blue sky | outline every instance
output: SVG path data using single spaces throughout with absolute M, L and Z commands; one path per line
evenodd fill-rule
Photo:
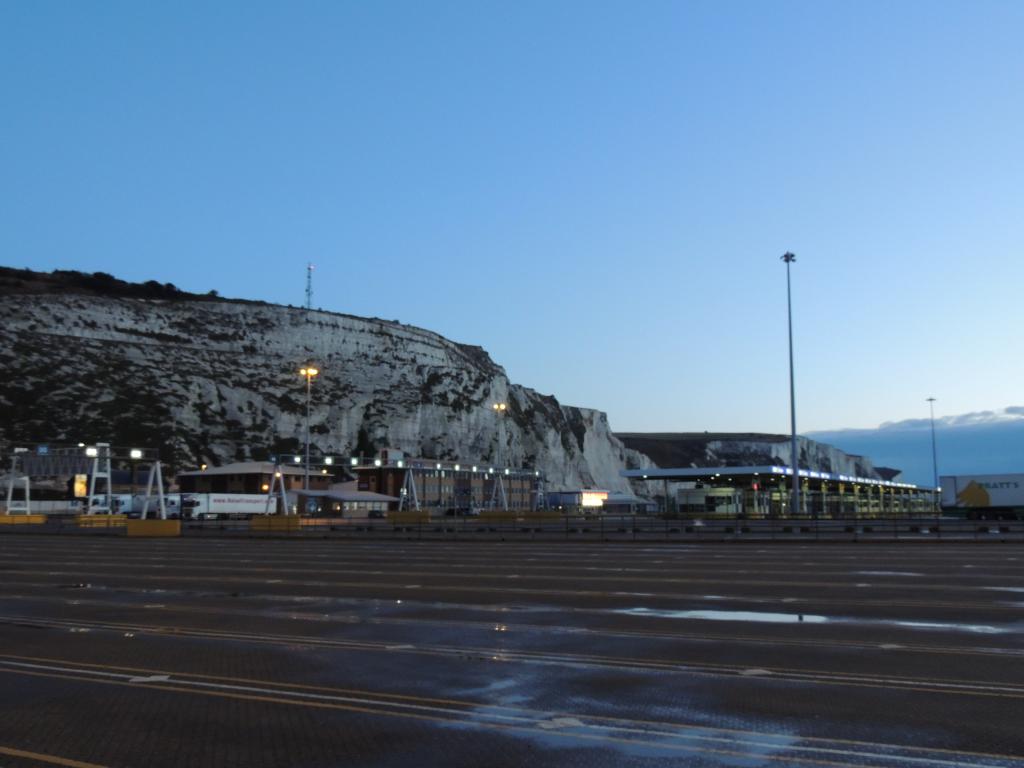
M 933 465 L 930 422 L 928 417 L 886 423 L 875 429 L 854 429 L 814 432 L 809 436 L 851 453 L 870 457 L 875 466 L 886 466 L 901 469 L 903 480 L 933 488 L 936 468 L 939 475 L 1013 474 L 1024 468 L 1024 407 L 1011 407 L 1004 409 L 936 418 L 935 429 L 936 444 L 935 461 Z
M 515 380 L 571 403 L 606 409 L 616 430 L 788 430 L 784 251 L 793 250 L 799 430 L 863 427 L 927 414 L 926 396 L 934 395 L 939 416 L 1020 404 L 1024 201 L 1024 4 L 1017 2 L 507 2 L 85 3 L 0 1 L 0 97 L 4 106 L 0 147 L 0 264 L 38 269 L 80 269 L 283 303 L 302 304 L 306 261 L 316 263 L 315 304 L 325 309 L 402 320 L 487 349 Z

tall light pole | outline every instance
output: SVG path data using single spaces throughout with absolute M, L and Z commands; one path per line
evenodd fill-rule
M 310 461 L 310 414 L 311 392 L 311 380 L 319 374 L 319 370 L 310 364 L 300 369 L 299 373 L 306 378 L 306 408 L 305 431 L 305 455 L 304 490 L 309 490 Z
M 939 486 L 937 468 L 937 457 L 935 427 L 934 414 L 934 404 L 936 398 L 930 397 L 925 400 L 929 403 L 930 409 L 931 443 L 932 448 L 933 466 L 933 504 L 935 512 L 937 518 L 939 507 L 938 500 Z
M 781 258 L 786 264 L 787 288 L 787 303 L 789 347 L 790 396 L 791 404 L 791 443 L 793 474 L 792 486 L 793 490 L 793 517 L 799 516 L 801 510 L 800 501 L 799 459 L 796 425 L 793 344 L 791 297 L 790 264 L 796 260 L 795 254 L 787 251 Z

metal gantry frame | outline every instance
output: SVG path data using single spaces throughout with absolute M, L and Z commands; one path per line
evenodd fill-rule
M 413 471 L 410 467 L 404 474 L 403 483 L 399 496 L 399 511 L 403 511 L 407 498 L 411 497 L 411 503 L 415 511 L 420 512 L 420 503 L 415 479 L 413 475 Z
M 147 519 L 150 501 L 152 494 L 154 481 L 157 486 L 159 519 L 166 520 L 166 508 L 164 488 L 163 484 L 161 462 L 158 460 L 151 464 L 147 483 L 145 500 L 141 514 L 141 519 Z
M 267 496 L 265 505 L 264 514 L 270 514 L 270 505 L 274 498 L 275 491 L 277 492 L 282 505 L 283 515 L 287 516 L 289 513 L 289 508 L 285 486 L 285 477 L 282 465 L 279 461 L 275 463 Z
M 118 456 L 110 444 L 101 442 L 94 445 L 62 445 L 40 444 L 32 448 L 14 448 L 11 457 L 11 471 L 0 480 L 6 487 L 7 504 L 6 513 L 31 513 L 31 477 L 57 477 L 82 474 L 89 474 L 85 515 L 113 514 L 112 462 L 116 460 L 132 460 L 133 485 L 136 462 L 143 457 L 143 449 L 132 449 L 130 453 Z M 166 519 L 166 505 L 161 462 L 157 459 L 151 459 L 145 502 L 142 512 L 143 517 L 148 516 L 150 503 L 154 502 L 161 519 Z M 15 487 L 24 483 L 24 499 L 13 499 Z M 91 502 L 98 498 L 101 502 L 95 505 Z
M 31 510 L 30 477 L 23 473 L 20 458 L 27 450 L 15 448 L 11 458 L 11 466 L 10 471 L 5 478 L 7 487 L 6 498 L 5 514 L 30 514 Z M 24 482 L 24 500 L 14 500 L 14 492 L 16 485 Z
M 492 484 L 492 491 L 489 506 L 493 509 L 501 508 L 502 510 L 507 512 L 509 508 L 508 500 L 501 474 L 497 474 Z
M 86 514 L 112 514 L 111 456 L 110 445 L 106 443 L 98 443 L 86 451 L 94 451 L 89 483 L 86 510 Z M 104 504 L 93 506 L 93 500 L 96 495 L 97 480 L 105 480 L 103 494 Z

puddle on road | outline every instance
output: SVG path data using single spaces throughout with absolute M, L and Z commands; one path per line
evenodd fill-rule
M 593 749 L 606 750 L 634 759 L 681 762 L 693 757 L 711 757 L 716 764 L 750 768 L 766 765 L 775 760 L 799 743 L 799 738 L 786 733 L 758 733 L 756 738 L 737 739 L 736 732 L 702 727 L 665 725 L 657 730 L 650 729 L 648 725 L 625 719 L 595 718 L 585 714 L 549 713 L 525 710 L 512 716 L 485 705 L 468 712 L 465 721 L 452 720 L 444 723 L 445 727 L 460 729 L 511 725 L 523 729 L 517 736 L 528 739 L 547 749 L 567 750 L 566 765 L 581 765 L 594 764 Z M 586 759 L 574 760 L 568 754 L 583 749 Z M 598 760 L 598 764 L 606 764 L 606 760 Z
M 791 613 L 742 611 L 690 610 L 670 610 L 643 608 L 620 609 L 614 612 L 630 615 L 670 618 L 723 621 L 736 621 L 778 623 L 825 623 L 829 621 L 827 617 L 819 615 Z
M 614 613 L 636 616 L 679 619 L 797 624 L 833 624 L 889 626 L 912 629 L 965 632 L 976 634 L 1002 634 L 1018 632 L 1022 629 L 1017 625 L 995 625 L 943 622 L 915 621 L 892 619 L 866 619 L 847 617 L 832 617 L 812 614 L 771 612 L 740 611 L 688 610 L 669 610 L 639 607 L 610 611 Z
M 880 622 L 896 626 L 916 629 L 939 630 L 962 631 L 977 634 L 1004 634 L 1015 630 L 1008 628 L 1002 628 L 990 625 L 964 624 L 937 622 L 905 621 L 894 621 L 890 622 Z

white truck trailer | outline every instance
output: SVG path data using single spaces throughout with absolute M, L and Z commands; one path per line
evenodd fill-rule
M 962 510 L 968 517 L 983 519 L 1005 519 L 1019 517 L 1024 517 L 1024 474 L 1001 474 L 999 475 L 972 475 L 942 476 L 940 480 L 942 507 L 947 510 Z
M 278 513 L 281 502 L 277 496 L 271 497 L 268 504 L 268 496 L 263 494 L 209 493 L 189 493 L 181 495 L 181 518 L 196 520 L 246 518 Z

